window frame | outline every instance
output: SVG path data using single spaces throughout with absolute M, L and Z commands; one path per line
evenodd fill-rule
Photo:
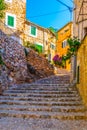
M 5 2 L 13 3 L 12 2 L 12 0 L 5 0 Z
M 16 29 L 16 15 L 10 13 L 6 13 L 6 24 L 9 28 Z M 14 19 L 14 26 L 12 26 L 8 25 L 8 16 L 15 18 Z
M 64 40 L 62 43 L 62 48 L 64 48 L 68 45 L 67 40 Z
M 53 50 L 57 49 L 56 48 L 56 45 L 55 44 L 51 42 L 50 44 L 50 48 Z
M 37 37 L 37 27 L 33 25 L 30 25 L 30 36 Z M 31 32 L 31 27 L 35 27 L 36 29 L 36 35 L 33 35 Z

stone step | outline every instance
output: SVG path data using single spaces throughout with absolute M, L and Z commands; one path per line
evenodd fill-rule
M 52 89 L 65 88 L 69 88 L 68 85 L 70 84 L 22 84 L 18 85 L 16 87 L 16 85 L 10 88 L 11 89 L 23 89 L 21 88 L 27 89 L 32 88 L 30 89 L 34 88 L 32 89 L 36 88 L 39 89 L 37 88 L 42 89 L 44 88 L 45 89 L 51 88 Z M 70 86 L 70 88 L 71 88 L 71 87 Z
M 69 113 L 65 112 L 67 113 L 63 112 L 48 112 L 44 111 L 46 112 L 39 111 L 41 112 L 37 111 L 39 112 L 24 111 L 8 110 L 10 111 L 6 110 L 0 110 L 0 117 L 4 116 L 3 117 L 9 116 L 7 117 L 11 117 L 24 118 L 28 118 L 26 119 L 30 118 L 34 118 L 32 119 L 37 118 L 39 118 L 46 119 L 44 118 L 49 119 L 59 119 L 66 120 L 64 119 L 69 120 L 74 120 L 72 119 L 77 120 L 87 120 L 87 114 L 85 113 L 80 112 L 76 113 L 72 112 L 73 113 Z
M 1 105 L 0 103 L 0 110 L 12 110 L 25 111 L 33 111 L 31 112 L 36 111 L 41 111 L 54 112 L 87 112 L 87 108 L 86 110 L 85 107 L 81 106 L 75 106 L 77 107 L 73 106 L 69 106 L 67 107 L 61 106 L 63 107 L 59 106 L 50 106 L 52 107 L 46 106 L 42 106 L 36 105 L 38 106 L 30 105 L 32 106 L 28 105 L 27 106 L 23 105 L 13 105 L 3 104 Z
M 43 87 L 41 86 L 40 88 L 36 87 L 35 88 L 31 87 L 24 87 L 18 88 L 20 87 L 16 88 L 9 88 L 9 90 L 27 90 L 36 91 L 34 90 L 41 91 L 76 91 L 76 88 L 72 87 L 68 88 L 70 87 L 60 87 L 56 88 L 52 87 L 53 88 L 47 87 Z
M 70 97 L 68 98 L 73 97 L 79 97 L 79 95 L 67 93 L 68 94 L 61 94 L 63 93 L 55 94 L 45 94 L 41 93 L 43 94 L 37 93 L 32 93 L 34 94 L 30 93 L 15 93 L 5 92 L 4 91 L 3 96 L 19 96 L 26 97 L 24 96 L 29 97 L 45 97 L 43 98 L 47 97 L 51 98 L 50 97 L 54 98 L 57 97 L 55 98 L 62 97 Z
M 32 93 L 36 94 L 34 93 L 39 94 L 37 93 L 44 94 L 77 94 L 77 91 L 68 91 L 70 90 L 65 91 L 59 90 L 61 91 L 51 91 L 47 90 L 49 91 L 43 90 L 44 91 L 40 90 L 32 90 L 34 91 L 30 90 L 7 90 L 6 93 L 30 93 L 34 94 Z
M 16 105 L 34 105 L 47 106 L 80 106 L 83 104 L 80 102 L 64 102 L 60 101 L 56 102 L 52 101 L 48 102 L 42 101 L 35 102 L 37 101 L 25 101 L 19 100 L 21 101 L 17 100 L 0 100 L 0 104 L 6 104 L 13 105 L 11 104 Z
M 47 85 L 52 84 L 58 84 L 61 85 L 59 84 L 63 85 L 66 84 L 67 85 L 71 82 L 67 81 L 61 81 L 63 80 L 59 81 L 61 80 L 56 81 L 58 80 L 54 81 L 56 80 L 52 81 L 51 79 L 49 80 L 42 81 L 36 82 L 34 83 L 37 84 L 35 83 L 40 84 L 49 84 Z
M 80 101 L 81 103 L 81 98 L 79 97 L 72 97 L 70 98 L 66 97 L 54 98 L 50 97 L 52 98 L 48 98 L 40 97 L 41 98 L 37 97 L 24 97 L 18 96 L 20 97 L 14 96 L 0 96 L 0 100 L 3 100 L 1 99 L 6 100 L 18 100 L 31 101 L 53 101 L 58 102 L 59 101 L 66 102 L 64 101 L 69 102 L 73 102 Z

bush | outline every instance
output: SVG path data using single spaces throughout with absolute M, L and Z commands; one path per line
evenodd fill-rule
M 25 47 L 30 48 L 39 53 L 41 53 L 41 52 L 38 47 L 34 44 L 29 42 L 30 41 L 24 41 L 23 44 Z
M 58 56 L 60 55 L 56 55 L 53 57 L 53 61 L 55 65 L 63 66 L 62 65 L 62 57 Z

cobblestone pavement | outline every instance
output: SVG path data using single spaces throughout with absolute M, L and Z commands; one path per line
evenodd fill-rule
M 69 120 L 65 121 L 53 119 L 49 120 L 50 119 L 40 119 L 42 120 L 38 119 L 29 119 L 13 118 L 1 118 L 0 121 L 0 130 L 87 130 L 87 121 L 81 121 L 83 120 L 75 121 L 72 120 L 72 121 Z

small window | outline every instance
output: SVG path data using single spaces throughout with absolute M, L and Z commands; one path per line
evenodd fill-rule
M 87 33 L 87 27 L 85 28 L 84 29 L 84 37 Z
M 66 40 L 62 42 L 62 48 L 65 48 L 68 44 L 67 45 L 67 40 Z
M 66 29 L 65 32 L 66 32 L 70 29 Z
M 8 13 L 6 13 L 6 25 L 11 28 L 15 28 L 16 26 L 16 16 Z
M 55 50 L 55 46 L 52 42 L 50 45 L 50 46 L 51 49 Z
M 30 34 L 34 36 L 38 35 L 37 34 L 37 30 L 35 26 L 31 26 L 30 30 Z

